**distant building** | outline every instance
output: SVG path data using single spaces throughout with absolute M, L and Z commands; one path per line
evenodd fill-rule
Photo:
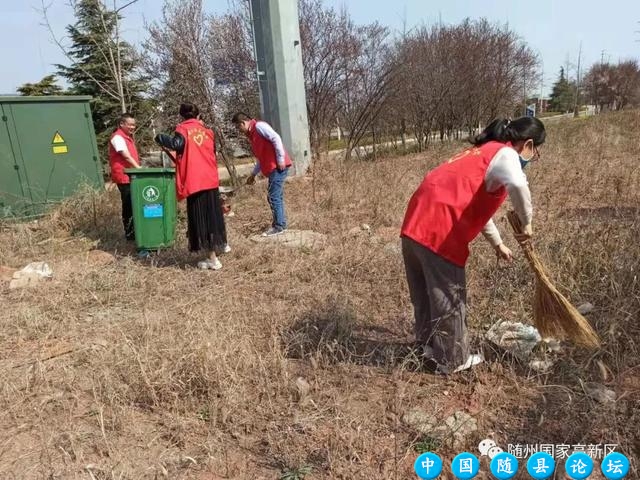
M 534 97 L 527 100 L 527 105 L 535 105 L 535 110 L 537 116 L 546 112 L 549 110 L 549 99 L 537 97 Z

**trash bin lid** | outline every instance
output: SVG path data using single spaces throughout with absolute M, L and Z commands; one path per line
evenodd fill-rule
M 175 168 L 164 168 L 160 167 L 148 168 L 144 167 L 139 169 L 135 168 L 124 169 L 125 173 L 129 175 L 134 174 L 149 174 L 170 173 L 175 173 Z

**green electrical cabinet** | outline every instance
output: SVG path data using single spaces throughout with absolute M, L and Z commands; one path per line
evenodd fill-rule
M 78 96 L 51 96 L 29 97 L 0 96 L 0 218 L 22 218 L 42 214 L 50 204 L 55 203 L 75 193 L 83 183 L 100 189 L 104 184 L 89 103 L 92 97 Z

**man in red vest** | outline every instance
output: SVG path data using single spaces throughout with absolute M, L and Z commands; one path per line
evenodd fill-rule
M 111 137 L 109 144 L 109 159 L 111 174 L 111 179 L 117 186 L 120 192 L 122 205 L 122 219 L 124 227 L 126 239 L 132 241 L 135 239 L 130 187 L 130 180 L 124 170 L 128 168 L 140 168 L 139 157 L 134 141 L 133 136 L 136 129 L 136 122 L 134 118 L 131 114 L 126 113 L 120 116 L 118 123 L 118 127 Z
M 278 235 L 286 229 L 287 225 L 284 202 L 284 186 L 288 170 L 292 164 L 291 160 L 285 149 L 281 138 L 267 122 L 255 120 L 242 113 L 236 113 L 231 121 L 239 130 L 247 136 L 257 161 L 253 171 L 247 180 L 247 184 L 254 184 L 257 173 L 261 173 L 264 177 L 268 178 L 268 201 L 272 211 L 272 226 L 261 235 L 266 236 Z
M 409 201 L 401 232 L 403 256 L 411 300 L 414 308 L 416 341 L 423 347 L 425 359 L 441 373 L 449 373 L 466 369 L 482 361 L 480 355 L 470 355 L 467 330 L 465 268 L 469 253 L 469 245 L 481 232 L 493 247 L 498 257 L 510 261 L 513 253 L 503 243 L 492 217 L 508 196 L 524 227 L 524 232 L 516 237 L 519 242 L 528 241 L 532 234 L 532 211 L 531 196 L 523 169 L 531 159 L 538 157 L 538 147 L 544 143 L 546 135 L 544 125 L 537 118 L 523 117 L 513 121 L 497 119 L 472 141 L 473 146 L 428 173 Z

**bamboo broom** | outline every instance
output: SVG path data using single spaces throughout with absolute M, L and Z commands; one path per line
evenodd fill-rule
M 543 338 L 569 339 L 578 345 L 590 348 L 596 348 L 600 346 L 600 339 L 585 317 L 562 295 L 552 283 L 542 263 L 530 242 L 521 245 L 525 255 L 536 277 L 535 293 L 533 303 L 533 316 L 535 325 Z M 520 220 L 514 211 L 509 211 L 507 217 L 515 233 L 522 233 L 522 226 Z

